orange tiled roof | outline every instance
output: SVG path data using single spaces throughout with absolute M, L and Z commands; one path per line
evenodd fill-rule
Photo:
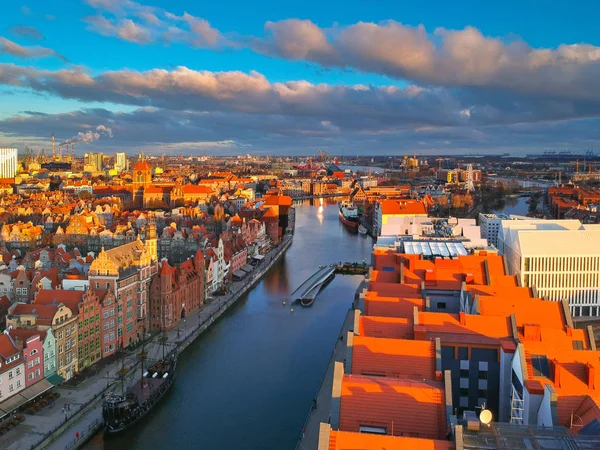
M 344 375 L 342 382 L 340 417 L 340 430 L 345 431 L 358 432 L 361 425 L 367 425 L 385 427 L 388 433 L 396 436 L 403 435 L 432 439 L 444 439 L 446 435 L 446 428 L 444 394 L 444 389 L 441 383 L 426 381 L 415 381 L 386 378 L 366 377 L 354 375 Z
M 400 436 L 393 437 L 391 436 L 330 430 L 329 450 L 454 450 L 455 446 L 452 442 L 442 440 L 424 439 Z
M 435 341 L 422 341 L 355 336 L 353 342 L 352 373 L 358 375 L 372 375 L 422 380 L 435 380 Z
M 412 215 L 416 214 L 425 215 L 427 214 L 425 207 L 423 203 L 419 201 L 411 199 L 405 199 L 401 200 L 380 200 L 382 214 L 387 215 Z
M 414 326 L 412 316 L 405 318 L 377 317 L 378 316 L 362 316 L 361 314 L 359 322 L 359 330 L 355 330 L 362 336 L 369 337 L 390 338 L 397 339 L 411 339 L 414 335 Z
M 371 292 L 367 292 L 365 299 L 365 315 L 371 316 L 392 317 L 400 318 L 407 317 L 412 317 L 415 305 L 421 312 L 425 307 L 425 302 L 420 296 L 416 298 L 414 297 L 399 297 L 388 296 L 384 297 L 375 295 Z

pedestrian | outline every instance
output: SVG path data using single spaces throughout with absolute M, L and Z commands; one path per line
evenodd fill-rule
M 317 409 L 317 399 L 315 398 L 313 398 L 313 409 Z
M 66 412 L 64 408 L 65 407 L 61 408 L 61 412 L 66 415 Z

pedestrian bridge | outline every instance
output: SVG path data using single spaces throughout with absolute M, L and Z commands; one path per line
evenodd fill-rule
M 290 301 L 300 301 L 303 306 L 311 306 L 317 295 L 325 284 L 334 278 L 336 269 L 335 267 L 326 266 L 319 269 L 299 286 L 290 296 Z

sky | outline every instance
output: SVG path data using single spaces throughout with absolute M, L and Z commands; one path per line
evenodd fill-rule
M 0 146 L 50 150 L 53 132 L 58 143 L 74 142 L 77 155 L 92 151 L 158 154 L 224 154 L 314 155 L 323 150 L 332 155 L 476 154 L 509 153 L 515 155 L 553 150 L 583 151 L 600 146 L 600 38 L 596 21 L 600 14 L 600 1 L 511 0 L 420 1 L 344 0 L 289 2 L 270 0 L 255 2 L 224 1 L 207 3 L 190 0 L 152 1 L 115 0 L 3 1 L 0 9 Z

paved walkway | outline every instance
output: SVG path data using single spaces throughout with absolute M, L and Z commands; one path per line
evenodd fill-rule
M 327 368 L 316 398 L 316 407 L 310 411 L 306 422 L 302 432 L 302 437 L 296 448 L 298 450 L 315 450 L 318 446 L 320 423 L 328 423 L 330 414 L 333 379 L 334 362 L 344 362 L 346 355 L 346 345 L 347 335 L 349 331 L 353 326 L 354 318 L 354 309 L 350 308 L 347 314 L 333 351 Z M 339 340 L 339 336 L 343 336 L 343 340 Z
M 64 385 L 55 387 L 53 392 L 59 392 L 60 396 L 53 405 L 42 409 L 33 415 L 25 414 L 25 421 L 0 437 L 0 450 L 20 450 L 34 448 L 53 433 L 61 435 L 50 445 L 43 448 L 62 449 L 69 448 L 77 433 L 82 437 L 92 423 L 101 416 L 101 395 L 108 389 L 120 389 L 120 383 L 116 382 L 109 388 L 110 382 L 118 378 L 118 373 L 122 364 L 129 369 L 128 384 L 135 382 L 140 374 L 138 356 L 141 346 L 133 350 L 124 352 L 126 356 L 98 370 L 96 366 L 91 369 L 98 371 L 74 387 Z M 167 333 L 169 343 L 184 342 L 220 316 L 229 301 L 242 295 L 267 272 L 261 274 L 273 261 L 281 256 L 281 246 L 265 257 L 245 280 L 229 284 L 230 291 L 225 295 L 216 297 L 209 303 L 204 305 L 200 311 L 193 313 L 181 322 L 178 328 Z M 158 359 L 162 358 L 163 347 L 159 341 L 162 335 L 159 334 L 151 338 L 145 346 L 149 359 Z M 87 407 L 92 410 L 75 419 L 71 418 Z M 65 423 L 67 419 L 71 419 L 65 428 Z

